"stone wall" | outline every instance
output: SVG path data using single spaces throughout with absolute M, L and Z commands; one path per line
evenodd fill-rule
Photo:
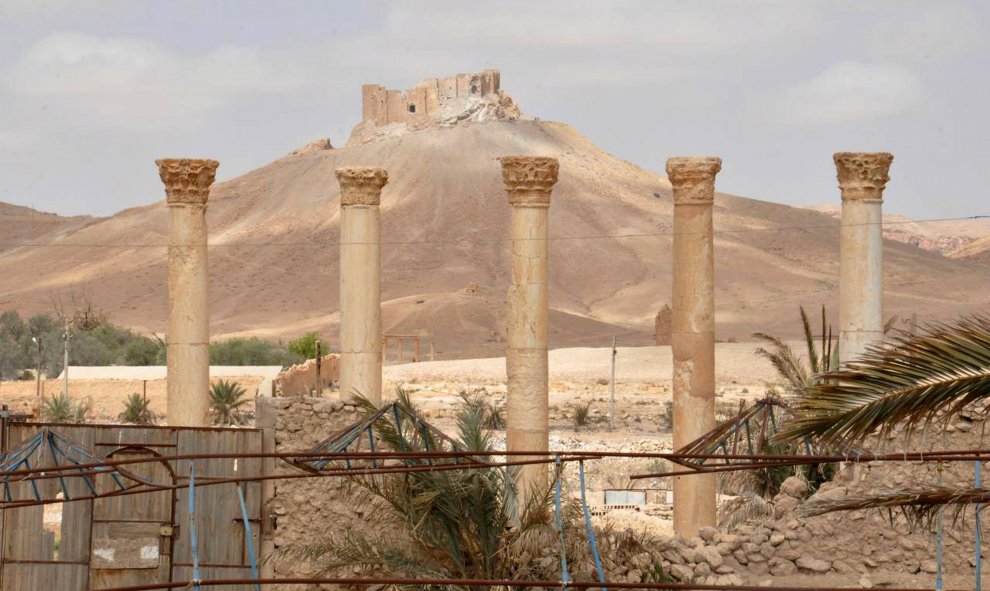
M 261 555 L 265 556 L 287 546 L 319 542 L 329 533 L 341 533 L 353 528 L 367 527 L 366 505 L 352 501 L 342 487 L 340 478 L 304 478 L 267 481 L 265 491 L 268 522 L 263 530 Z M 256 402 L 258 426 L 275 435 L 270 438 L 275 452 L 307 451 L 323 440 L 359 420 L 362 416 L 353 405 L 345 404 L 337 398 L 288 397 L 284 398 L 259 397 Z M 293 560 L 267 561 L 268 577 L 317 576 L 310 564 Z M 266 473 L 298 474 L 300 470 L 273 459 L 266 468 Z M 286 586 L 284 591 L 299 591 L 299 586 Z M 273 591 L 282 591 L 281 586 L 274 586 Z

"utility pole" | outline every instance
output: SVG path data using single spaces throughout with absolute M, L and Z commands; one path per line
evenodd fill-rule
M 616 336 L 612 336 L 611 361 L 610 397 L 609 424 L 609 429 L 610 431 L 614 430 L 615 415 L 616 407 L 615 392 L 616 370 L 616 357 L 617 353 L 616 344 Z
M 316 396 L 318 397 L 322 396 L 322 376 L 321 372 L 322 366 L 322 359 L 321 342 L 319 339 L 315 341 L 316 373 Z
M 68 401 L 69 375 L 69 344 L 71 337 L 69 325 L 68 322 L 65 326 L 63 335 L 64 347 L 64 373 L 63 396 L 63 402 Z
M 39 337 L 36 336 L 31 339 L 37 346 L 37 357 L 36 380 L 36 392 L 39 404 L 39 414 L 43 404 L 43 395 L 41 381 L 42 353 L 42 345 Z

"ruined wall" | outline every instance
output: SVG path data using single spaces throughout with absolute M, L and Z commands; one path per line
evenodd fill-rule
M 310 359 L 301 364 L 294 365 L 280 372 L 274 381 L 276 396 L 305 396 L 312 395 L 316 387 L 316 359 Z M 330 388 L 331 384 L 339 380 L 339 354 L 330 354 L 323 357 L 320 370 L 322 386 L 326 389 Z
M 667 346 L 671 345 L 672 326 L 672 310 L 670 306 L 665 304 L 658 312 L 655 318 L 655 342 L 657 346 Z
M 335 478 L 302 478 L 266 482 L 266 513 L 271 525 L 263 533 L 261 554 L 266 556 L 279 549 L 287 546 L 320 542 L 329 533 L 344 533 L 350 529 L 367 527 L 367 507 L 352 500 L 342 489 L 342 480 Z M 258 416 L 257 426 L 274 433 L 272 452 L 307 451 L 326 438 L 359 420 L 361 415 L 353 405 L 345 404 L 337 398 L 290 397 L 285 398 L 259 397 L 256 404 Z M 295 560 L 278 560 L 265 563 L 270 577 L 317 576 L 310 564 Z M 265 473 L 295 474 L 300 471 L 280 461 L 271 460 Z M 286 586 L 284 591 L 297 590 L 301 587 Z M 279 586 L 273 586 L 273 591 L 283 591 Z
M 911 524 L 901 515 L 869 510 L 841 512 L 807 517 L 801 509 L 823 499 L 839 500 L 847 496 L 901 488 L 934 485 L 941 481 L 948 485 L 973 485 L 973 462 L 933 463 L 876 462 L 845 465 L 835 479 L 808 499 L 806 484 L 795 476 L 785 482 L 781 493 L 774 499 L 775 517 L 763 523 L 751 522 L 728 532 L 705 528 L 697 539 L 670 538 L 672 549 L 664 553 L 665 567 L 678 581 L 713 583 L 720 577 L 733 573 L 746 583 L 758 584 L 770 578 L 801 574 L 828 575 L 839 584 L 857 584 L 862 587 L 905 586 L 933 581 L 936 570 L 934 524 Z M 973 581 L 975 557 L 975 520 L 971 507 L 956 521 L 948 511 L 944 522 L 944 574 L 952 580 Z M 982 422 L 975 422 L 970 414 L 964 411 L 938 440 L 922 446 L 918 435 L 909 447 L 914 451 L 925 449 L 982 449 Z M 904 451 L 901 437 L 869 446 L 889 454 Z M 990 518 L 982 517 L 984 532 L 990 524 Z M 978 415 L 985 416 L 985 408 Z
M 378 126 L 394 123 L 409 123 L 416 124 L 436 113 L 449 101 L 460 97 L 498 95 L 500 90 L 500 74 L 498 70 L 486 70 L 480 73 L 462 74 L 442 79 L 430 78 L 404 91 L 387 89 L 380 85 L 367 84 L 362 87 L 362 123 L 371 122 Z

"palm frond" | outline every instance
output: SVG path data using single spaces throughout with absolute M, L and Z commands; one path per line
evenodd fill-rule
M 808 352 L 810 371 L 812 375 L 817 374 L 821 372 L 821 365 L 809 319 L 803 307 L 800 305 L 799 309 L 802 322 L 802 326 Z M 823 307 L 823 315 L 824 313 L 824 305 Z M 823 320 L 824 323 L 824 315 Z
M 990 317 L 976 316 L 962 319 L 950 324 L 943 323 L 927 325 L 920 334 L 897 333 L 888 345 L 874 345 L 863 355 L 839 371 L 824 374 L 819 382 L 811 386 L 796 405 L 795 416 L 778 436 L 778 441 L 812 437 L 832 446 L 846 447 L 876 432 L 887 435 L 897 424 L 903 424 L 908 432 L 932 422 L 939 416 L 951 416 L 972 402 L 990 395 Z
M 755 338 L 766 343 L 770 348 L 760 347 L 755 350 L 756 355 L 769 361 L 786 383 L 787 389 L 793 393 L 799 392 L 809 382 L 809 375 L 799 355 L 786 343 L 781 338 L 760 332 L 751 335 Z
M 765 523 L 773 519 L 775 514 L 773 503 L 759 494 L 752 492 L 747 492 L 726 501 L 719 509 L 718 528 L 724 531 L 730 531 L 743 524 L 752 522 Z
M 980 487 L 927 484 L 923 486 L 908 487 L 882 490 L 877 492 L 848 495 L 835 498 L 814 496 L 801 505 L 799 512 L 805 516 L 815 516 L 833 512 L 875 509 L 901 512 L 911 523 L 928 524 L 945 507 L 953 508 L 956 518 L 971 505 L 990 503 L 990 488 Z

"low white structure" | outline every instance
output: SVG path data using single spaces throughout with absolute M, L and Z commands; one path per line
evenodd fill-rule
M 165 380 L 167 376 L 167 366 L 70 366 L 69 371 L 70 381 L 87 380 L 111 380 L 148 381 Z M 215 378 L 238 378 L 249 377 L 260 378 L 261 382 L 255 395 L 271 396 L 272 384 L 276 377 L 282 370 L 282 366 L 210 366 L 209 373 L 211 380 Z M 57 379 L 64 379 L 64 369 Z

